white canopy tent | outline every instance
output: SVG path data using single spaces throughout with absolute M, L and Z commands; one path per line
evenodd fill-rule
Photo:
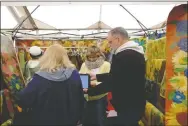
M 71 5 L 49 6 L 40 6 L 23 24 L 25 27 L 19 29 L 16 35 L 18 37 L 22 37 L 26 39 L 33 38 L 37 38 L 54 37 L 58 38 L 69 37 L 76 37 L 75 35 L 69 35 L 72 34 L 77 34 L 78 38 L 83 36 L 83 35 L 101 32 L 107 32 L 110 28 L 121 26 L 127 29 L 129 33 L 137 31 L 142 31 L 141 27 L 135 19 L 121 7 L 118 4 L 114 5 L 100 5 L 94 4 L 96 5 Z M 160 23 L 166 21 L 169 13 L 176 4 L 167 4 L 161 5 L 122 5 L 130 12 L 143 24 L 148 28 L 152 28 L 153 26 Z M 20 13 L 22 8 L 22 6 L 18 7 L 14 7 L 16 14 L 10 11 L 10 7 L 5 6 L 1 6 L 1 32 L 3 31 L 7 33 L 7 31 L 16 31 L 14 30 L 25 18 L 29 17 L 27 13 Z M 26 9 L 30 13 L 38 6 L 27 6 Z M 37 29 L 27 28 L 33 19 L 34 24 L 36 25 Z M 104 27 L 97 28 L 96 22 L 97 23 L 102 22 Z M 102 33 L 94 36 L 106 36 L 106 33 Z M 52 34 L 45 35 L 48 33 L 54 33 Z M 159 28 L 153 27 L 157 30 Z M 62 34 L 64 33 L 70 33 L 68 34 Z

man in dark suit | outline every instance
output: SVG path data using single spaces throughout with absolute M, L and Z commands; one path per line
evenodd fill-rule
M 111 102 L 117 113 L 117 117 L 116 115 L 115 120 L 116 121 L 114 125 L 119 126 L 119 125 L 124 126 L 137 126 L 139 121 L 142 117 L 144 113 L 145 109 L 146 100 L 145 99 L 145 61 L 143 48 L 133 41 L 129 41 L 129 37 L 127 32 L 124 28 L 120 27 L 116 27 L 109 32 L 107 38 L 110 45 L 114 52 L 112 59 L 111 71 L 107 74 L 101 74 L 95 75 L 91 74 L 91 80 L 93 80 L 97 79 L 98 82 L 102 82 L 102 83 L 92 88 L 88 88 L 88 94 L 90 95 L 94 95 L 106 92 L 111 92 L 112 94 L 112 100 Z

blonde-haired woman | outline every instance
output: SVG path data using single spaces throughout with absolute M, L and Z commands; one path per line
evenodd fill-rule
M 55 125 L 72 126 L 76 126 L 81 119 L 84 105 L 84 96 L 80 76 L 78 72 L 75 69 L 74 65 L 70 61 L 67 55 L 66 50 L 60 45 L 56 44 L 49 47 L 45 52 L 43 56 L 39 59 L 40 71 L 37 72 L 24 90 L 20 92 L 18 96 L 19 100 L 17 102 L 21 108 L 32 108 L 30 120 L 33 123 L 27 125 Z
M 107 99 L 107 93 L 103 94 L 102 94 L 95 96 L 88 96 L 88 103 L 87 101 L 84 117 L 84 126 L 104 126 L 105 124 L 106 115 Z M 85 62 L 82 65 L 80 71 L 80 73 L 85 74 L 89 74 L 91 73 L 96 74 L 100 74 L 109 73 L 110 69 L 110 63 L 105 61 L 105 56 L 97 46 L 92 46 L 87 49 L 86 58 Z M 100 84 L 100 82 L 96 83 L 99 84 Z M 94 86 L 96 85 L 91 85 Z

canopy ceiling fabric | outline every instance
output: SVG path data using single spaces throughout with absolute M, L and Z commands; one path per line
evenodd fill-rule
M 86 28 L 99 21 L 100 11 L 100 5 L 64 5 L 60 6 L 40 6 L 32 15 L 33 18 L 38 20 L 58 29 L 61 29 L 66 28 L 64 29 L 73 28 Z M 134 16 L 148 28 L 152 27 L 154 25 L 158 24 L 158 23 L 166 20 L 169 13 L 175 5 L 171 4 L 172 5 L 124 5 L 124 7 L 130 11 Z M 113 28 L 114 27 L 120 26 L 124 27 L 128 29 L 140 29 L 140 27 L 136 20 L 130 15 L 122 8 L 118 5 L 103 5 L 102 8 L 101 21 L 105 23 L 108 26 Z M 5 6 L 1 6 L 1 28 L 14 28 L 17 24 L 15 20 Z M 31 12 L 36 6 L 27 6 L 28 10 Z
M 102 5 L 102 8 L 100 8 L 100 5 L 62 5 L 60 6 L 40 6 L 32 15 L 33 20 L 34 18 L 35 23 L 39 29 L 50 29 L 52 30 L 38 31 L 39 32 L 33 31 L 22 31 L 22 33 L 38 34 L 57 33 L 52 35 L 43 35 L 41 38 L 45 36 L 47 37 L 51 36 L 60 37 L 66 37 L 71 35 L 62 34 L 54 29 L 85 29 L 100 28 L 105 30 L 100 30 L 102 32 L 108 32 L 105 29 L 112 29 L 110 28 L 121 26 L 127 29 L 133 29 L 128 31 L 128 33 L 139 31 L 135 29 L 141 29 L 141 28 L 137 21 L 121 7 L 118 5 Z M 123 5 L 126 9 L 130 11 L 138 20 L 148 28 L 158 28 L 164 25 L 169 13 L 176 4 L 172 4 L 164 5 Z M 9 11 L 5 6 L 1 6 L 1 29 L 13 29 L 17 27 L 18 23 L 13 17 Z M 98 30 L 93 31 L 85 30 L 63 30 L 64 33 L 76 34 L 80 35 L 96 33 L 100 31 Z M 37 7 L 35 6 L 26 6 L 30 13 Z M 25 34 L 17 33 L 17 36 L 26 36 Z M 106 34 L 104 33 L 98 36 L 106 36 Z M 160 25 L 159 22 L 163 22 Z M 27 37 L 33 37 L 28 35 Z
M 42 29 L 46 28 L 47 29 L 56 29 L 56 28 L 45 23 L 39 20 L 33 18 L 34 21 L 38 29 Z M 14 28 L 14 29 L 18 27 L 19 24 L 17 24 Z M 30 29 L 32 28 L 30 27 L 26 27 L 25 29 L 29 28 Z M 25 18 L 24 16 L 22 20 L 26 19 Z
M 166 20 L 162 22 L 151 27 L 151 29 L 157 29 L 164 28 L 166 26 L 167 22 Z
M 1 28 L 8 28 L 6 29 L 10 28 L 14 28 L 18 23 L 14 18 L 7 8 L 6 6 L 1 6 Z
M 105 22 L 99 21 L 94 24 L 86 28 L 91 29 L 93 28 L 94 29 L 111 29 L 111 27 L 104 23 Z
M 32 14 L 32 17 L 48 24 L 57 28 L 57 29 L 62 28 L 85 28 L 99 21 L 100 13 L 100 5 L 64 5 L 60 6 L 42 6 L 38 8 L 38 10 Z M 161 22 L 167 19 L 169 13 L 175 5 L 124 5 L 124 7 L 130 11 L 134 16 L 148 28 Z M 130 29 L 132 28 L 139 29 L 140 27 L 136 20 L 121 7 L 118 5 L 103 5 L 102 8 L 101 21 L 111 27 L 123 26 L 124 27 Z M 28 10 L 31 12 L 35 7 L 36 6 L 28 6 Z

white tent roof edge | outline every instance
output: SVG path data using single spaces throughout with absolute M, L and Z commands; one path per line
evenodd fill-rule
M 123 0 L 119 2 L 117 1 L 111 0 L 113 1 L 107 0 L 102 0 L 104 1 L 98 0 L 89 0 L 91 1 L 86 0 L 82 0 L 82 2 L 81 2 L 77 0 L 67 1 L 69 0 L 60 0 L 53 2 L 54 1 L 40 0 L 41 1 L 35 0 L 31 0 L 33 1 L 27 0 L 10 0 L 12 1 L 5 0 L 1 0 L 1 6 L 35 6 L 39 5 L 44 6 L 50 6 L 67 5 L 92 5 L 103 5 L 101 4 L 108 5 L 120 4 L 133 5 L 155 5 L 153 4 L 158 5 L 178 4 L 184 4 L 188 3 L 184 0 L 185 1 L 170 0 L 172 1 L 157 0 L 159 1 L 151 0 L 145 0 L 144 2 L 141 0 L 132 0 L 132 2 L 131 2 L 128 0 Z

